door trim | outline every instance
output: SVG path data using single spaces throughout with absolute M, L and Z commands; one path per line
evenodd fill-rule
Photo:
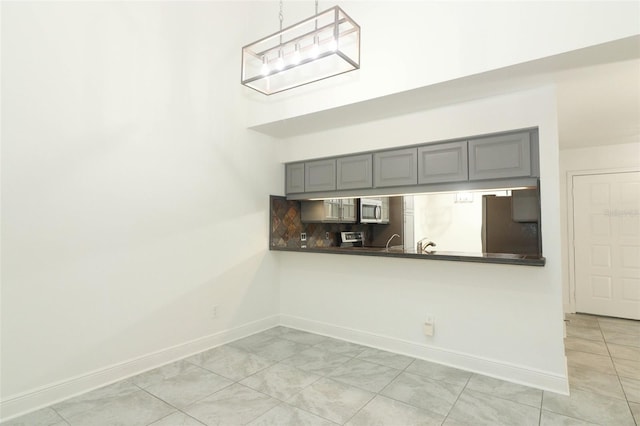
M 568 262 L 567 269 L 568 273 L 569 295 L 569 304 L 564 306 L 565 313 L 576 313 L 576 296 L 575 265 L 574 222 L 574 199 L 573 195 L 574 185 L 574 178 L 580 176 L 589 176 L 609 174 L 629 173 L 640 172 L 640 168 L 634 167 L 629 167 L 625 168 L 602 169 L 584 170 L 575 170 L 566 172 L 567 198 L 567 254 Z

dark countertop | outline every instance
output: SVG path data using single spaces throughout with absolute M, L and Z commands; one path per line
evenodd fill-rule
M 473 262 L 534 266 L 545 266 L 545 258 L 536 256 L 515 254 L 491 253 L 473 253 L 461 252 L 439 251 L 435 250 L 430 252 L 418 253 L 414 250 L 406 250 L 401 247 L 391 247 L 388 251 L 383 247 L 331 247 L 297 248 L 278 247 L 272 246 L 269 250 L 283 251 L 340 254 L 406 258 L 434 260 Z

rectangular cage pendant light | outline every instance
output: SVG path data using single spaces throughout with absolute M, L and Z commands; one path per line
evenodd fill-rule
M 357 69 L 360 67 L 360 27 L 339 7 L 335 6 L 300 22 L 242 48 L 242 60 L 241 83 L 264 94 L 269 95 Z

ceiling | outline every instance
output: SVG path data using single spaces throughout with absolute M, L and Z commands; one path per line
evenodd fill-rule
M 383 119 L 486 97 L 522 90 L 547 84 L 553 84 L 557 86 L 558 102 L 559 136 L 561 149 L 631 142 L 637 142 L 640 129 L 640 35 L 512 66 L 387 96 L 253 127 L 254 130 L 280 138 L 284 138 Z

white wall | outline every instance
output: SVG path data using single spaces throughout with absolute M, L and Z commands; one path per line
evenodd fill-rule
M 632 170 L 640 171 L 640 134 L 636 134 L 637 143 L 610 144 L 616 140 L 612 138 L 603 141 L 603 146 L 581 148 L 565 149 L 560 151 L 560 184 L 562 232 L 563 262 L 563 294 L 564 308 L 566 312 L 575 312 L 575 284 L 572 276 L 573 258 L 573 247 L 570 236 L 570 231 L 573 225 L 571 188 L 573 175 L 628 171 Z
M 241 39 L 247 4 L 214 2 L 2 2 L 2 339 L 1 410 L 4 417 L 98 385 L 277 322 L 278 288 L 274 258 L 267 253 L 268 194 L 281 191 L 282 171 L 274 159 L 272 140 L 243 128 L 244 109 L 238 77 L 239 45 L 222 41 Z M 218 305 L 218 319 L 211 319 L 211 306 Z
M 581 1 L 561 2 L 539 1 L 492 2 L 488 1 L 462 2 L 422 1 L 341 1 L 340 5 L 361 27 L 361 69 L 298 89 L 270 96 L 268 102 L 259 94 L 248 93 L 247 98 L 251 100 L 246 123 L 251 126 L 268 123 L 426 86 L 550 56 L 638 34 L 640 26 L 640 3 L 632 1 Z M 301 16 L 303 10 L 300 6 L 289 12 L 291 2 L 285 2 L 285 16 L 289 23 L 310 15 L 310 11 Z M 271 31 L 264 33 L 262 28 L 250 29 L 248 33 L 251 42 L 275 31 L 277 27 L 274 18 Z M 277 2 L 266 2 L 262 9 L 267 19 L 277 16 Z M 327 2 L 321 2 L 321 9 L 333 6 Z
M 482 239 L 481 234 L 483 214 L 482 209 L 482 195 L 497 195 L 506 196 L 506 191 L 493 192 L 489 191 L 468 192 L 472 198 L 472 201 L 460 202 L 455 201 L 456 193 L 441 193 L 417 195 L 413 196 L 414 202 L 415 242 L 425 237 L 437 243 L 436 250 L 443 251 L 457 251 L 473 253 L 482 253 Z
M 559 201 L 558 148 L 555 92 L 552 87 L 532 90 L 340 129 L 336 129 L 283 141 L 280 156 L 283 162 L 321 156 L 418 143 L 535 126 L 540 128 L 541 189 L 543 254 L 548 259 L 545 267 L 538 267 L 404 259 L 294 253 L 280 253 L 281 309 L 284 323 L 430 359 L 491 375 L 560 392 L 567 392 L 563 337 Z M 436 315 L 435 336 L 427 339 L 422 333 L 421 325 L 427 313 Z

